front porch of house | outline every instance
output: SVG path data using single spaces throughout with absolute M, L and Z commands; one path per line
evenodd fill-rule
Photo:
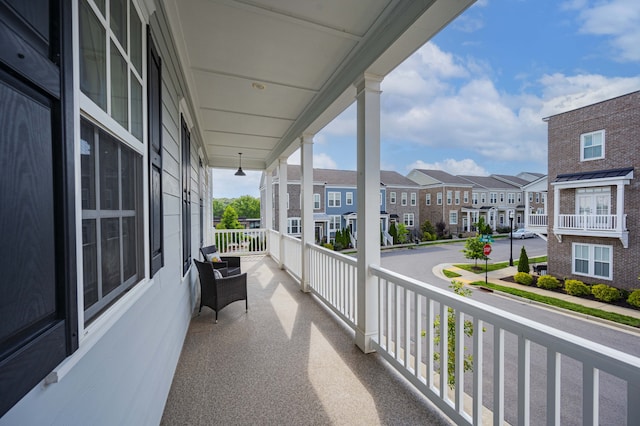
M 451 424 L 432 404 L 390 368 L 379 354 L 366 355 L 353 344 L 354 333 L 316 299 L 300 291 L 298 283 L 268 256 L 252 255 L 242 258 L 242 266 L 249 279 L 249 312 L 245 312 L 244 303 L 231 304 L 220 312 L 218 325 L 214 323 L 214 312 L 205 307 L 200 315 L 192 318 L 164 412 L 162 424 L 428 424 Z

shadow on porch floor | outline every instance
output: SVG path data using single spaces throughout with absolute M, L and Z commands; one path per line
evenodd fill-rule
M 256 424 L 301 425 L 337 424 L 436 425 L 450 423 L 441 413 L 389 368 L 377 354 L 364 355 L 353 343 L 353 333 L 323 307 L 313 296 L 302 293 L 296 282 L 268 257 L 243 257 L 241 268 L 249 274 L 249 312 L 245 313 L 244 302 L 237 302 L 220 311 L 218 324 L 214 324 L 214 312 L 205 307 L 200 315 L 192 319 L 185 341 L 162 419 L 164 425 Z

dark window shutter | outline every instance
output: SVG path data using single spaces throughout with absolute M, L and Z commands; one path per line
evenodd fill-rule
M 161 93 L 162 89 L 161 70 L 161 59 L 158 54 L 148 28 L 147 34 L 148 46 L 148 109 L 149 141 L 149 182 L 150 186 L 149 191 L 150 227 L 151 277 L 164 265 L 164 254 L 162 184 L 162 104 Z
M 31 2 L 0 2 L 0 163 L 0 263 L 0 417 L 45 377 L 67 356 L 77 349 L 77 321 L 73 158 L 73 129 L 71 33 L 71 5 L 69 0 L 62 0 L 60 7 L 50 8 L 48 1 L 39 0 Z
M 181 116 L 181 126 L 182 132 L 181 136 L 182 144 L 182 180 L 183 185 L 182 208 L 183 260 L 183 276 L 188 270 L 191 263 L 191 225 L 190 186 L 191 182 L 190 145 L 190 133 L 185 120 Z

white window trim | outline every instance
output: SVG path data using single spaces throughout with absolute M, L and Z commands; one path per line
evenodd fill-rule
M 408 227 L 414 227 L 415 225 L 415 218 L 414 213 L 405 213 L 403 216 L 403 224 Z M 410 221 L 410 225 L 409 223 Z
M 402 192 L 401 195 L 401 206 L 407 206 L 407 194 L 406 192 Z
M 351 191 L 345 193 L 345 205 L 353 205 L 353 192 Z
M 314 210 L 319 210 L 321 207 L 321 198 L 319 193 L 315 193 L 313 194 Z
M 396 204 L 396 193 L 397 192 L 394 191 L 390 192 L 390 204 Z
M 412 192 L 410 195 L 410 205 L 412 206 L 416 206 L 417 204 L 417 196 L 415 192 Z
M 431 194 L 429 193 L 427 193 L 425 197 L 425 205 L 431 205 Z
M 580 243 L 572 243 L 571 251 L 571 266 L 572 274 L 594 278 L 598 279 L 613 280 L 613 246 L 607 245 L 596 244 Z M 609 257 L 608 261 L 609 265 L 609 277 L 599 276 L 594 274 L 595 264 L 595 260 L 594 253 L 596 247 L 607 248 L 609 251 Z M 575 269 L 575 246 L 587 246 L 589 250 L 588 266 L 589 272 L 586 274 L 582 272 L 577 272 Z
M 442 205 L 443 200 L 442 199 L 442 192 L 437 192 L 437 198 L 436 196 L 437 200 L 437 205 Z
M 341 206 L 341 192 L 335 191 L 330 191 L 328 192 L 327 203 L 327 207 L 336 208 L 342 207 Z M 333 205 L 331 205 L 332 200 L 333 201 Z
M 459 218 L 458 211 L 456 210 L 450 210 L 449 213 L 449 224 L 452 225 L 457 225 L 458 223 Z M 452 220 L 453 215 L 455 215 L 455 220 Z
M 292 217 L 287 219 L 287 234 L 292 235 L 300 235 L 302 226 L 301 219 L 298 217 Z M 298 222 L 297 227 L 300 232 L 292 232 L 293 225 L 292 227 L 293 222 Z
M 580 135 L 580 161 L 589 161 L 601 159 L 605 159 L 605 129 L 594 131 L 586 133 Z M 602 134 L 601 152 L 601 156 L 597 157 L 588 158 L 584 158 L 584 149 L 585 149 L 584 145 L 585 141 L 584 140 L 586 136 L 596 135 L 595 134 Z

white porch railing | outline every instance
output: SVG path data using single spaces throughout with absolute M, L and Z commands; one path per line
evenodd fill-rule
M 393 245 L 393 240 L 392 236 L 386 231 L 383 231 L 382 237 L 383 243 L 384 246 L 388 246 Z
M 479 424 L 491 422 L 502 425 L 505 421 L 515 424 L 543 423 L 546 413 L 546 424 L 578 423 L 591 425 L 601 423 L 634 424 L 640 416 L 640 358 L 610 348 L 455 294 L 370 264 L 370 273 L 377 277 L 378 315 L 378 329 L 373 348 L 457 424 Z M 355 330 L 357 314 L 357 260 L 309 243 L 310 285 L 312 292 Z M 464 352 L 457 349 L 451 363 L 454 367 L 455 384 L 449 387 L 448 374 L 438 374 L 448 370 L 448 320 L 440 321 L 439 331 L 442 338 L 439 344 L 434 343 L 436 316 L 448 318 L 450 308 L 455 321 L 455 348 L 465 348 Z M 286 268 L 300 278 L 300 240 L 284 237 Z M 463 373 L 465 352 L 473 356 L 473 372 Z M 623 390 L 622 400 L 612 400 L 606 393 L 613 388 Z M 472 338 L 464 336 L 465 321 L 472 321 L 474 332 Z M 620 418 L 599 418 L 600 409 L 615 412 Z M 446 354 L 435 363 L 434 353 Z M 486 356 L 492 357 L 492 362 L 483 362 Z
M 559 214 L 556 228 L 576 230 L 584 230 L 588 231 L 592 230 L 603 231 L 621 231 L 626 230 L 626 214 L 622 216 L 622 223 L 619 223 L 618 216 L 616 215 L 603 215 L 571 214 Z
M 267 232 L 267 252 L 277 263 L 280 259 L 280 252 L 279 250 L 280 244 L 279 240 L 280 236 L 279 232 L 274 230 L 270 229 Z
M 310 260 L 310 275 L 309 280 L 311 289 L 318 297 L 350 326 L 354 329 L 357 314 L 356 307 L 357 262 L 354 258 L 314 245 L 308 245 Z
M 286 270 L 293 275 L 296 279 L 301 280 L 302 274 L 302 247 L 300 239 L 288 235 L 284 235 L 282 240 L 284 244 L 284 257 Z
M 529 226 L 534 227 L 547 227 L 548 225 L 548 215 L 544 214 L 529 214 L 528 217 L 528 222 Z
M 221 254 L 264 254 L 267 250 L 267 234 L 266 229 L 213 229 L 213 243 Z

